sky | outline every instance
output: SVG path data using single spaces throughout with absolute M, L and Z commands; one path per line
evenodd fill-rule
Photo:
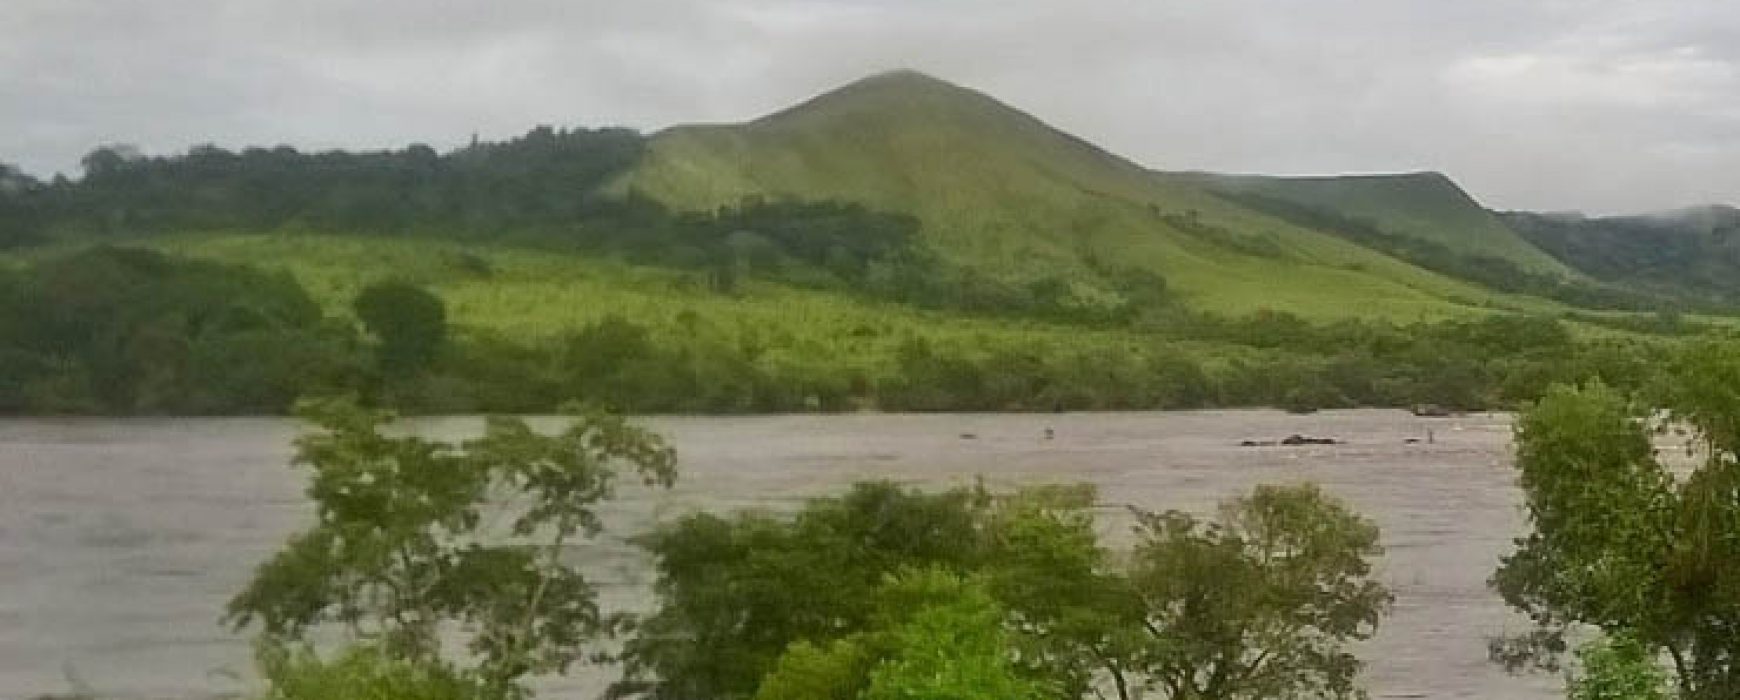
M 78 173 L 78 158 L 99 144 L 126 143 L 158 155 L 209 142 L 231 148 L 287 144 L 306 149 L 399 147 L 416 141 L 444 147 L 519 134 L 534 126 L 633 126 L 650 132 L 673 124 L 746 120 L 872 73 L 911 68 L 985 92 L 1150 168 L 1286 174 L 1443 171 L 1493 208 L 1633 212 L 1718 202 L 1740 204 L 1740 2 L 1707 0 L 476 0 L 5 0 L 0 3 L 0 158 L 38 176 Z

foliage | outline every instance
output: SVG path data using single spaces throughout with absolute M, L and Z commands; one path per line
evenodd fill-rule
M 415 375 L 433 363 L 446 340 L 447 328 L 445 307 L 439 298 L 414 285 L 395 281 L 385 281 L 368 286 L 359 293 L 354 303 L 354 311 L 363 324 L 379 340 L 378 363 L 383 372 L 396 376 Z
M 494 700 L 500 696 L 442 665 L 399 660 L 370 646 L 354 646 L 342 650 L 331 659 L 322 659 L 310 649 L 270 648 L 261 649 L 261 667 L 269 688 L 263 700 Z
M 1368 638 L 1389 603 L 1389 593 L 1369 579 L 1369 558 L 1378 552 L 1375 528 L 1310 487 L 1265 489 L 1226 505 L 1219 523 L 1201 523 L 1182 513 L 1144 514 L 1143 540 L 1126 569 L 1098 545 L 1091 488 L 1051 486 L 993 498 L 981 489 L 928 494 L 873 482 L 858 485 L 842 497 L 815 500 L 789 519 L 754 513 L 689 516 L 647 541 L 658 562 L 658 606 L 624 648 L 625 676 L 613 696 L 740 698 L 1047 697 L 1086 697 L 1109 686 L 1123 699 L 1152 687 L 1170 698 L 1353 697 L 1358 662 L 1343 649 L 1346 642 Z
M 1348 643 L 1370 638 L 1393 598 L 1372 576 L 1369 559 L 1380 554 L 1377 527 L 1310 486 L 1288 487 L 1260 486 L 1249 496 L 1223 504 L 1218 521 L 1204 522 L 1183 512 L 1139 513 L 1141 542 L 1136 547 L 1131 582 L 1143 604 L 1143 628 L 1150 632 L 1136 655 L 1141 670 L 1155 680 L 1168 698 L 1354 698 L 1363 696 L 1354 681 L 1361 664 L 1346 648 Z
M 319 308 L 290 277 L 241 266 L 178 259 L 143 250 L 99 247 L 38 263 L 14 276 L 0 273 L 0 368 L 0 411 L 202 414 L 282 411 L 298 394 L 356 385 L 359 370 L 355 337 L 345 329 L 323 323 Z
M 1586 218 L 1574 216 L 1510 212 L 1503 215 L 1505 222 L 1526 239 L 1590 277 L 1649 293 L 1675 297 L 1682 307 L 1712 309 L 1731 307 L 1740 299 L 1740 285 L 1732 273 L 1740 259 L 1740 213 L 1729 207 L 1710 208 L 1654 215 Z
M 319 428 L 297 440 L 297 464 L 312 470 L 308 494 L 316 506 L 316 525 L 292 537 L 284 549 L 260 567 L 253 581 L 229 604 L 228 619 L 239 629 L 256 625 L 270 641 L 306 641 L 320 627 L 339 625 L 350 639 L 373 641 L 391 658 L 434 667 L 444 663 L 443 640 L 458 624 L 472 675 L 492 689 L 512 689 L 522 676 L 562 671 L 581 658 L 592 640 L 613 630 L 620 621 L 599 608 L 595 590 L 574 563 L 563 558 L 564 548 L 577 539 L 595 537 L 603 527 L 596 505 L 612 497 L 619 468 L 629 467 L 649 485 L 670 485 L 675 478 L 674 454 L 658 437 L 606 415 L 582 415 L 554 436 L 539 434 L 518 419 L 491 418 L 482 437 L 459 444 L 382 434 L 391 417 L 340 400 L 305 403 L 301 413 Z
M 1670 411 L 1672 424 L 1692 430 L 1687 453 L 1700 461 L 1682 477 L 1654 451 L 1650 438 L 1657 425 L 1623 394 L 1599 384 L 1580 388 L 1557 387 L 1517 422 L 1518 466 L 1533 528 L 1493 576 L 1493 583 L 1510 604 L 1534 618 L 1540 630 L 1527 639 L 1495 644 L 1495 655 L 1514 663 L 1551 661 L 1570 625 L 1589 625 L 1638 642 L 1649 656 L 1660 652 L 1671 658 L 1681 698 L 1693 700 L 1733 697 L 1740 688 L 1740 637 L 1733 633 L 1740 618 L 1740 522 L 1740 499 L 1737 488 L 1740 402 L 1740 355 L 1732 342 L 1697 342 L 1681 352 L 1656 399 Z
M 1579 674 L 1570 679 L 1567 690 L 1567 700 L 1669 700 L 1672 696 L 1668 688 L 1669 680 L 1658 659 L 1644 646 L 1629 639 L 1605 638 L 1585 644 L 1579 648 L 1577 654 L 1581 669 Z
M 1021 700 L 1041 697 L 1037 685 L 1015 666 L 1003 626 L 1004 610 L 978 584 L 935 569 L 906 572 L 886 579 L 877 592 L 879 610 L 868 629 L 831 642 L 824 648 L 802 641 L 792 644 L 761 683 L 754 700 Z

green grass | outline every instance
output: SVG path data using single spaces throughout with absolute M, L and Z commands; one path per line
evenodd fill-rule
M 1158 271 L 1193 307 L 1239 315 L 1263 309 L 1288 311 L 1317 321 L 1354 316 L 1406 322 L 1468 316 L 1493 308 L 1542 311 L 1558 308 L 1550 302 L 1504 295 L 1436 274 L 1327 234 L 1302 228 L 1233 204 L 1186 181 L 1162 177 L 1056 130 L 984 95 L 916 74 L 898 73 L 867 79 L 789 110 L 742 125 L 679 127 L 655 136 L 647 160 L 615 187 L 636 190 L 679 208 L 705 210 L 753 196 L 848 200 L 921 217 L 927 242 L 954 261 L 1014 280 L 1061 274 L 1091 284 L 1098 281 L 1087 258 Z M 1229 242 L 1178 230 L 1158 215 L 1189 213 L 1238 237 L 1257 237 L 1274 242 L 1275 255 L 1254 255 Z
M 678 318 L 688 311 L 729 337 L 766 346 L 767 362 L 804 364 L 823 358 L 876 373 L 887 371 L 896 347 L 909 338 L 923 337 L 937 343 L 967 347 L 1020 345 L 1043 355 L 1074 349 L 1131 350 L 1168 346 L 1204 360 L 1219 362 L 1250 355 L 1250 349 L 1210 343 L 1173 341 L 1127 331 L 1094 330 L 1024 321 L 969 317 L 751 281 L 736 295 L 713 294 L 694 274 L 563 253 L 436 240 L 305 234 L 205 234 L 158 237 L 140 243 L 157 250 L 204 259 L 249 264 L 290 273 L 333 315 L 349 316 L 349 302 L 364 285 L 384 279 L 401 279 L 428 286 L 447 302 L 450 319 L 462 332 L 481 331 L 533 343 L 557 338 L 614 313 L 668 334 L 685 332 Z M 486 260 L 492 271 L 486 277 L 467 270 L 465 255 Z

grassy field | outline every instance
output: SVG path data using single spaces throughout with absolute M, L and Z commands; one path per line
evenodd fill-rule
M 722 295 L 708 291 L 697 275 L 562 253 L 424 239 L 402 239 L 306 234 L 173 235 L 144 242 L 151 248 L 197 258 L 251 264 L 292 274 L 333 314 L 348 315 L 350 299 L 367 283 L 392 278 L 424 284 L 446 301 L 451 320 L 458 328 L 487 332 L 522 341 L 554 339 L 614 313 L 668 334 L 686 333 L 683 317 L 691 315 L 718 333 L 764 346 L 771 362 L 809 362 L 819 358 L 842 361 L 874 373 L 885 369 L 897 345 L 913 337 L 961 347 L 1022 345 L 1041 355 L 1075 348 L 1133 352 L 1165 345 L 1210 361 L 1224 361 L 1250 354 L 1247 348 L 1200 342 L 1164 340 L 1127 331 L 1093 330 L 1028 321 L 975 318 L 757 282 L 746 284 L 737 295 Z M 477 260 L 486 264 L 488 273 L 480 273 Z

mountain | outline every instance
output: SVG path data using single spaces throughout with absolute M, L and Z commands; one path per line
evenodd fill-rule
M 1210 183 L 1155 172 L 1074 137 L 981 93 L 913 72 L 894 72 L 861 80 L 789 109 L 742 124 L 675 127 L 653 136 L 642 161 L 616 185 L 684 210 L 709 210 L 752 197 L 847 200 L 918 217 L 926 243 L 946 259 L 1002 279 L 1033 280 L 1060 275 L 1085 294 L 1109 292 L 1108 265 L 1161 273 L 1173 289 L 1198 308 L 1235 314 L 1272 308 L 1321 319 L 1354 315 L 1411 319 L 1476 313 L 1476 307 L 1542 305 L 1433 272 L 1311 226 L 1299 225 L 1216 192 Z M 1344 187 L 1243 181 L 1266 192 L 1276 189 L 1385 222 L 1398 230 L 1448 240 L 1465 233 L 1472 238 L 1457 245 L 1514 258 L 1536 270 L 1561 271 L 1559 263 L 1522 243 L 1446 180 L 1406 176 L 1400 189 L 1378 178 Z M 1398 189 L 1410 197 L 1391 203 L 1385 193 Z
M 1533 273 L 1569 275 L 1568 267 L 1517 234 L 1442 173 L 1422 172 L 1409 174 L 1312 177 L 1277 177 L 1246 175 L 1203 175 L 1209 186 L 1229 192 L 1278 199 L 1295 205 L 1330 211 L 1365 222 L 1385 234 L 1415 239 L 1437 245 L 1459 255 L 1488 256 L 1505 260 Z
M 1740 303 L 1740 241 L 1740 208 L 1713 205 L 1630 216 L 1586 217 L 1580 215 L 1503 212 L 1498 217 L 1532 243 L 1587 276 L 1603 282 L 1661 294 L 1725 305 Z

